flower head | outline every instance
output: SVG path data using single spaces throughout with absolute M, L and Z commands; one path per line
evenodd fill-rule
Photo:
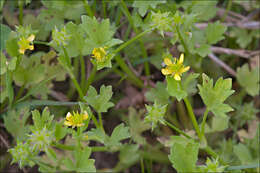
M 151 123 L 152 127 L 152 131 L 157 124 L 159 122 L 163 124 L 165 124 L 164 121 L 164 116 L 166 111 L 167 105 L 160 105 L 156 103 L 158 102 L 155 102 L 153 106 L 145 105 L 147 110 L 147 114 L 145 118 L 145 121 Z
M 172 17 L 168 16 L 171 14 L 169 12 L 161 13 L 160 11 L 156 13 L 152 12 L 152 27 L 153 27 L 157 28 L 160 32 L 161 35 L 164 36 L 163 32 L 170 31 L 172 27 L 173 26 L 171 26 L 173 22 Z
M 27 49 L 32 50 L 34 49 L 34 45 L 32 43 L 35 38 L 35 36 L 36 35 L 32 34 L 27 38 L 23 37 L 22 36 L 18 42 L 19 48 L 19 53 L 24 54 Z
M 8 150 L 8 152 L 10 152 L 12 156 L 13 160 L 12 159 L 12 163 L 18 162 L 20 168 L 24 167 L 25 166 L 30 164 L 30 156 L 31 158 L 33 154 L 30 150 L 30 145 L 28 143 L 24 143 L 20 141 L 18 141 L 16 146 L 13 148 Z
M 93 55 L 91 56 L 96 59 L 97 62 L 104 62 L 106 59 L 106 54 L 107 54 L 105 50 L 107 48 L 105 47 L 101 47 L 97 48 L 94 48 L 92 52 Z
M 52 43 L 53 43 L 57 46 L 66 46 L 68 43 L 71 37 L 72 36 L 68 34 L 66 29 L 65 27 L 60 30 L 60 31 L 55 27 L 52 32 L 52 36 L 53 40 Z
M 184 54 L 181 54 L 181 55 L 178 61 L 175 57 L 174 62 L 169 58 L 164 58 L 164 62 L 166 66 L 166 67 L 161 70 L 162 74 L 167 75 L 171 75 L 173 76 L 175 80 L 181 80 L 181 77 L 182 73 L 183 73 L 189 70 L 190 68 L 189 66 L 185 67 L 184 67 L 183 63 L 184 59 Z
M 71 126 L 74 128 L 75 127 L 80 127 L 84 125 L 83 121 L 87 119 L 88 118 L 88 114 L 85 110 L 83 113 L 73 112 L 72 114 L 69 112 L 67 113 L 65 123 L 64 121 L 64 125 Z
M 52 141 L 54 137 L 53 135 L 53 131 L 48 130 L 45 126 L 43 129 L 39 130 L 34 129 L 32 130 L 32 134 L 29 135 L 29 140 L 32 147 L 33 151 L 40 151 L 45 149 L 48 148 Z

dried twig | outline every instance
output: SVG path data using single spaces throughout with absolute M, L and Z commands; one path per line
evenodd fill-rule
M 260 27 L 260 22 L 258 21 L 249 21 L 247 22 L 239 22 L 233 23 L 235 22 L 221 23 L 221 24 L 226 26 L 229 27 L 235 26 L 240 28 L 251 29 L 259 29 Z M 208 25 L 208 23 L 196 23 L 195 26 L 200 29 L 203 29 L 207 27 Z
M 246 17 L 240 14 L 230 11 L 228 11 L 228 15 L 231 17 L 236 19 L 237 20 L 245 20 L 246 18 Z M 217 12 L 217 13 L 219 16 L 223 16 L 225 14 L 226 10 L 226 9 L 219 8 Z
M 52 90 L 51 91 L 50 95 L 59 101 L 69 101 L 69 100 L 66 95 L 63 94 L 63 93 Z
M 10 146 L 6 140 L 1 134 L 0 132 L 0 138 L 3 143 L 6 147 L 7 148 L 8 148 L 9 150 Z
M 236 72 L 225 63 L 218 58 L 217 56 L 212 53 L 208 55 L 210 59 L 211 59 L 224 69 L 230 74 L 234 77 L 236 76 Z
M 224 53 L 230 55 L 235 55 L 245 58 L 250 58 L 257 54 L 259 54 L 260 52 L 259 50 L 255 51 L 250 51 L 242 49 L 237 50 L 235 49 L 225 48 L 212 46 L 211 49 L 212 52 L 217 53 Z

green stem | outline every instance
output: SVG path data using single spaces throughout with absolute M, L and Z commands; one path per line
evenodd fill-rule
M 129 45 L 143 36 L 148 33 L 152 31 L 154 29 L 152 28 L 147 30 L 146 30 L 139 34 L 134 37 L 123 44 L 116 49 L 113 53 L 115 54 L 119 52 L 123 49 Z
M 108 151 L 108 148 L 104 146 L 98 146 L 94 147 L 91 147 L 91 151 L 93 152 L 97 152 Z
M 119 25 L 122 14 L 122 12 L 120 8 L 121 7 L 117 7 L 116 15 L 115 22 L 116 26 L 118 26 Z
M 186 54 L 189 54 L 189 51 L 187 47 L 181 34 L 179 30 L 179 26 L 178 25 L 174 25 L 176 26 L 176 30 L 181 43 L 183 46 Z
M 206 122 L 207 116 L 209 112 L 208 108 L 207 107 L 204 113 L 201 127 L 201 132 L 204 137 L 205 125 Z
M 33 44 L 40 44 L 44 45 L 49 46 L 49 43 L 48 42 L 40 41 L 33 41 Z
M 140 161 L 141 169 L 141 173 L 145 173 L 144 162 L 143 163 L 143 158 L 141 158 Z
M 99 121 L 101 129 L 104 131 L 103 123 L 102 118 L 101 112 L 98 112 Z
M 20 25 L 23 25 L 23 1 L 19 0 L 18 4 L 19 2 L 19 21 Z
M 92 82 L 94 81 L 97 70 L 97 66 L 98 65 L 94 64 L 92 70 L 88 79 L 87 78 L 87 82 L 84 88 L 85 88 L 84 91 L 85 95 L 86 95 L 89 88 Z
M 96 118 L 95 115 L 92 115 L 91 117 L 94 123 L 97 128 L 101 128 L 100 127 Z
M 129 11 L 124 1 L 125 0 L 121 0 L 121 3 L 125 13 L 127 17 L 130 24 L 134 30 L 136 34 L 140 33 L 136 27 L 135 27 L 132 16 Z M 140 47 L 142 51 L 143 58 L 147 58 L 147 54 L 144 44 L 142 40 L 139 40 Z M 149 66 L 148 61 L 146 61 L 144 62 L 145 72 L 146 76 L 149 76 L 150 74 L 150 70 Z
M 185 133 L 183 131 L 179 129 L 169 122 L 165 120 L 164 122 L 170 127 L 174 130 L 181 134 L 189 139 L 191 139 L 191 137 Z
M 193 112 L 192 106 L 191 105 L 187 97 L 183 99 L 185 100 L 184 101 L 186 105 L 189 117 L 191 118 L 192 123 L 199 138 L 202 143 L 203 141 L 203 137 L 201 132 L 200 131 L 197 121 Z
M 231 8 L 232 4 L 232 0 L 228 0 L 227 8 L 226 8 L 223 18 L 222 16 L 221 22 L 224 22 L 227 16 L 227 15 Z
M 122 58 L 118 55 L 119 56 L 115 56 L 115 59 L 117 63 L 118 63 L 120 67 L 129 77 L 130 78 L 133 80 L 135 85 L 141 88 L 145 87 L 144 86 L 143 82 L 135 75 L 127 65 Z
M 74 74 L 71 72 L 69 72 L 71 78 L 74 85 L 75 86 L 81 100 L 83 100 L 84 95 L 81 89 L 79 84 L 75 78 Z
M 83 1 L 86 12 L 90 17 L 93 17 L 94 15 L 89 5 L 87 0 L 81 0 Z
M 75 86 L 81 100 L 83 100 L 84 95 L 81 89 L 79 84 L 76 79 L 74 74 L 73 73 L 72 68 L 71 70 L 71 65 L 69 57 L 67 52 L 65 48 L 66 47 L 62 47 L 64 52 L 65 57 L 67 62 L 66 61 L 67 65 L 67 68 L 64 68 L 68 71 L 68 75 L 69 74 L 74 85 Z
M 78 148 L 81 148 L 81 144 L 80 139 L 81 131 L 80 127 L 77 127 L 77 144 Z
M 63 150 L 69 150 L 73 151 L 75 148 L 75 146 L 73 145 L 66 145 L 58 143 L 54 144 L 53 145 L 53 146 Z
M 22 96 L 25 86 L 26 85 L 22 85 L 19 89 L 19 90 L 14 101 L 15 102 Z
M 104 15 L 103 18 L 107 18 L 106 9 L 106 4 L 105 0 L 102 0 L 103 14 Z
M 85 62 L 83 57 L 81 53 L 80 55 L 80 59 L 81 69 L 81 88 L 84 88 L 86 81 L 85 72 L 86 74 L 85 69 Z

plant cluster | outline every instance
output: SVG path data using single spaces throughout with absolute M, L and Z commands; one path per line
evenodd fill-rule
M 259 34 L 256 27 L 252 27 L 257 12 L 255 5 L 260 5 L 257 1 L 242 2 L 224 1 L 141 1 L 137 0 L 125 1 L 55 1 L 44 0 L 38 1 L 25 0 L 9 1 L 2 0 L 0 4 L 1 15 L 1 80 L 0 117 L 3 127 L 0 132 L 0 136 L 6 147 L 5 153 L 0 156 L 1 165 L 18 164 L 20 169 L 37 168 L 39 172 L 120 172 L 128 169 L 140 172 L 166 172 L 175 170 L 177 172 L 252 172 L 259 171 L 259 119 L 257 115 L 259 104 L 259 50 Z M 99 166 L 106 161 L 96 156 L 113 152 L 116 163 L 109 167 Z M 10 134 L 11 142 L 7 142 L 1 133 Z M 243 19 L 239 24 L 232 15 Z M 250 13 L 247 17 L 240 15 Z M 8 168 L 1 166 L 3 170 Z

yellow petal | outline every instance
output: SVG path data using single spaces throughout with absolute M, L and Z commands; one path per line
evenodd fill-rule
M 65 120 L 64 125 L 68 126 L 72 126 L 72 123 L 68 121 L 66 121 Z
M 186 67 L 181 69 L 181 73 L 183 73 L 189 70 L 190 68 L 190 66 L 188 66 Z
M 34 46 L 32 45 L 30 46 L 29 47 L 30 50 L 34 50 Z
M 66 116 L 66 118 L 68 118 L 72 116 L 70 112 L 68 112 Z
M 19 53 L 24 54 L 25 50 L 26 49 L 19 49 Z
M 172 64 L 172 62 L 170 58 L 164 58 L 164 63 L 168 66 Z
M 80 123 L 82 124 L 77 124 L 78 127 L 80 127 L 84 125 L 84 123 Z
M 35 39 L 35 35 L 31 34 L 33 35 L 31 35 L 26 39 L 31 42 Z
M 175 74 L 174 77 L 175 80 L 180 81 L 181 79 L 180 75 L 179 74 Z
M 85 111 L 84 110 L 83 116 L 83 120 L 86 120 L 88 117 L 88 113 Z
M 184 54 L 182 53 L 178 62 L 178 64 L 182 64 L 184 60 Z
M 169 69 L 165 68 L 164 67 L 161 71 L 163 75 L 167 75 L 171 74 L 171 71 Z

